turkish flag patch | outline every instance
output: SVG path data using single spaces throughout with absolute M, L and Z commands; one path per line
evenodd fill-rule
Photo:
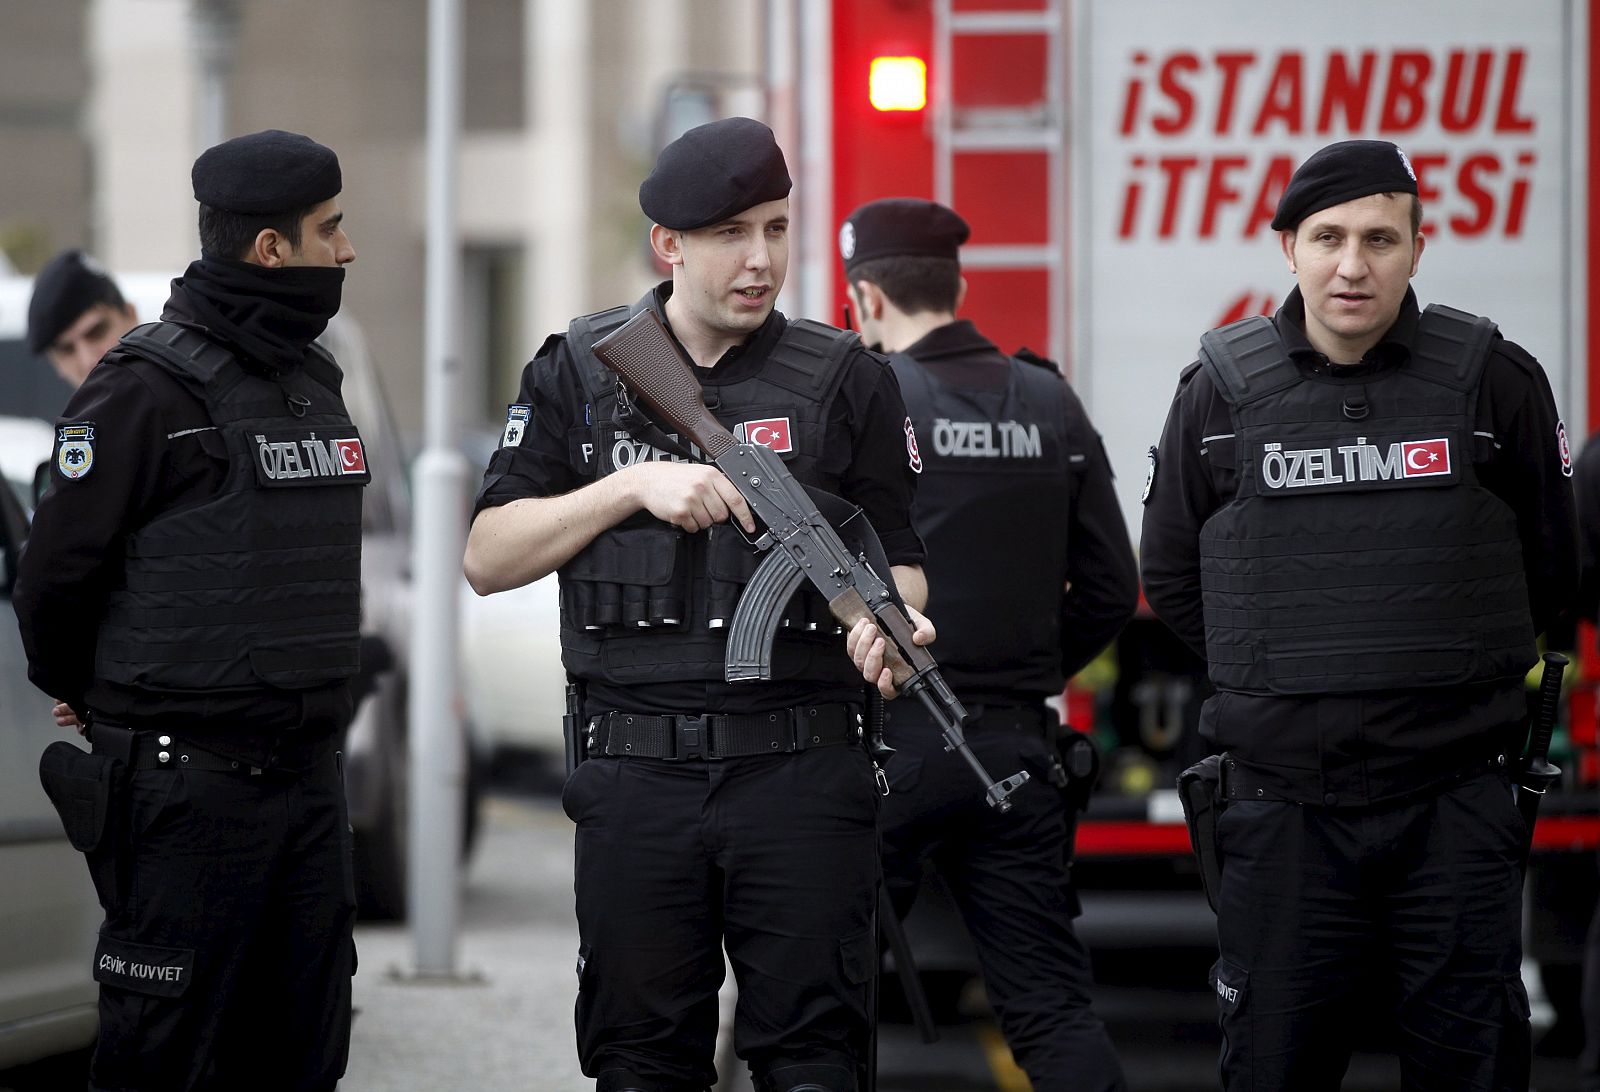
M 765 446 L 774 452 L 785 453 L 793 451 L 790 429 L 790 419 L 786 417 L 751 421 L 741 424 L 736 431 L 744 442 Z
M 1449 475 L 1451 471 L 1450 448 L 1448 437 L 1438 439 L 1402 442 L 1402 476 L 1407 479 L 1429 476 Z
M 345 474 L 363 474 L 367 471 L 362 444 L 358 437 L 348 439 L 336 439 L 335 443 L 340 462 L 341 472 Z

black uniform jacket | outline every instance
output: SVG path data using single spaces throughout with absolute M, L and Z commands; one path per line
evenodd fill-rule
M 1200 730 L 1215 743 L 1249 762 L 1317 773 L 1329 805 L 1352 805 L 1396 797 L 1434 785 L 1496 749 L 1519 746 L 1514 734 L 1526 712 L 1523 687 L 1516 682 L 1338 696 L 1297 697 L 1221 692 L 1205 702 Z M 1546 376 L 1528 352 L 1504 339 L 1495 344 L 1480 387 L 1476 429 L 1493 437 L 1493 459 L 1476 467 L 1480 480 L 1515 512 L 1535 625 L 1540 632 L 1571 604 L 1577 581 L 1577 546 L 1569 459 L 1563 458 L 1563 431 Z M 1184 371 L 1160 441 L 1144 511 L 1140 558 L 1145 594 L 1152 609 L 1198 654 L 1206 654 L 1199 558 L 1201 527 L 1237 490 L 1231 439 L 1209 439 L 1234 433 L 1228 406 L 1203 368 L 1195 363 Z M 1339 376 L 1373 375 L 1405 366 L 1420 317 L 1414 294 L 1409 289 L 1397 321 L 1359 364 L 1339 367 Z M 1272 320 L 1295 362 L 1310 372 L 1335 367 L 1305 339 L 1303 300 L 1296 288 Z
M 94 667 L 97 628 L 109 591 L 120 583 L 125 538 L 161 513 L 203 501 L 215 494 L 226 478 L 228 466 L 224 442 L 213 429 L 205 404 L 156 364 L 138 362 L 96 366 L 69 401 L 59 423 L 93 422 L 94 461 L 89 473 L 70 481 L 53 468 L 51 486 L 41 499 L 21 558 L 14 600 L 32 681 L 41 689 L 72 706 L 81 715 L 97 706 Z M 268 690 L 200 696 L 138 691 L 135 712 L 120 718 L 128 727 L 226 735 L 247 758 L 254 754 L 254 742 L 301 721 L 306 699 L 292 691 Z M 349 700 L 342 682 L 317 694 L 317 700 L 347 707 L 328 710 L 331 720 L 347 717 Z M 196 326 L 191 317 L 169 304 L 163 318 Z
M 1066 434 L 1077 438 L 1090 463 L 1077 479 L 1078 489 L 1071 502 L 1063 614 L 1069 624 L 1063 629 L 1060 659 L 1064 674 L 1070 677 L 1096 656 L 1117 635 L 1135 611 L 1138 597 L 1138 576 L 1125 521 L 1117 501 L 1112 470 L 1099 437 L 1077 395 L 1065 385 Z M 904 351 L 945 386 L 973 389 L 1003 389 L 1008 382 L 1010 359 L 968 320 L 957 320 L 929 332 Z M 1019 512 L 1017 533 L 1027 533 L 1027 514 Z M 1013 532 L 1008 528 L 987 528 L 983 533 L 1004 535 Z
M 849 362 L 825 432 L 824 460 L 836 462 L 843 497 L 862 508 L 880 537 L 891 565 L 921 565 L 924 548 L 909 519 L 916 478 L 910 467 L 905 433 L 906 411 L 892 371 L 882 358 L 860 349 Z M 533 407 L 530 425 L 518 445 L 501 448 L 490 461 L 473 513 L 521 498 L 564 495 L 591 482 L 574 468 L 585 462 L 572 446 L 589 441 L 588 404 L 563 335 L 552 335 L 524 370 L 517 402 Z M 702 711 L 726 713 L 754 712 L 810 701 L 860 700 L 859 690 L 845 695 L 822 695 L 801 683 L 661 682 L 615 689 L 590 680 L 587 708 L 689 713 Z M 744 344 L 730 349 L 713 367 L 692 369 L 706 389 L 735 382 L 760 368 L 788 324 L 776 310 Z M 656 288 L 662 304 L 671 293 L 670 283 Z

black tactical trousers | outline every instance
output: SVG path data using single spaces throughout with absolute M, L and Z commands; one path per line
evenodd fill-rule
M 1528 1006 L 1520 975 L 1521 891 L 1520 854 L 1526 831 L 1504 775 L 1484 769 L 1429 795 L 1389 804 L 1340 810 L 1274 801 L 1230 801 L 1219 816 L 1217 837 L 1223 865 L 1218 917 L 1220 959 L 1212 971 L 1223 1036 L 1220 1076 L 1227 1090 L 1293 1089 L 1300 1092 L 1338 1089 L 1349 1062 L 1356 1027 L 1374 1025 L 1394 1033 L 1406 1092 L 1497 1092 L 1527 1089 L 1530 1065 Z
M 260 774 L 189 769 L 136 770 L 122 799 L 118 844 L 89 857 L 107 915 L 95 956 L 95 977 L 100 983 L 100 1033 L 91 1068 L 91 1092 L 330 1092 L 345 1069 L 350 1031 L 355 901 L 347 816 L 337 757 L 330 741 L 311 750 L 305 772 L 268 770 Z
M 1584 947 L 1581 984 L 1581 1001 L 1583 1021 L 1584 1041 L 1577 1063 L 1578 1085 L 1579 1092 L 1600 1092 L 1600 906 L 1597 906 L 1591 918 Z
M 1089 959 L 1070 922 L 1078 911 L 1068 868 L 1075 822 L 1058 788 L 1049 782 L 1050 747 L 1042 733 L 1042 706 L 1021 715 L 1017 710 L 985 710 L 967 726 L 967 742 L 992 775 L 1000 778 L 1026 768 L 1033 779 L 1012 797 L 1013 808 L 1004 815 L 989 807 L 969 767 L 956 755 L 944 752 L 942 738 L 920 708 L 899 701 L 891 705 L 886 739 L 897 751 L 887 764 L 891 789 L 883 808 L 884 869 L 889 892 L 901 917 L 909 912 L 921 881 L 924 859 L 930 859 L 952 893 L 977 951 L 988 997 L 1011 1050 L 1037 1092 L 1110 1092 L 1127 1087 L 1107 1031 L 1091 1008 Z
M 1590 921 L 1583 954 L 1581 989 L 1584 1041 L 1577 1063 L 1578 1085 L 1579 1092 L 1600 1092 L 1600 907 L 1597 907 Z
M 575 888 L 579 927 L 577 1041 L 583 1070 L 602 1092 L 633 1087 L 651 1092 L 699 1092 L 715 1083 L 714 1051 L 718 1022 L 717 991 L 724 978 L 724 944 L 739 987 L 734 1048 L 756 1076 L 796 1066 L 836 1067 L 852 1081 L 868 1039 L 867 984 L 876 970 L 872 915 L 878 875 L 875 786 L 869 760 L 860 746 L 840 743 L 795 754 L 674 763 L 642 758 L 594 758 L 580 764 L 565 786 L 562 805 L 575 823 Z

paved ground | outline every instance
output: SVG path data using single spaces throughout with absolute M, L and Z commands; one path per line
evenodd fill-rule
M 571 826 L 552 797 L 491 797 L 464 889 L 459 966 L 470 978 L 461 984 L 414 984 L 403 977 L 414 962 L 410 937 L 403 926 L 364 925 L 357 928 L 360 968 L 355 981 L 356 1019 L 349 1070 L 340 1092 L 415 1092 L 424 1088 L 481 1092 L 573 1092 L 591 1087 L 576 1066 L 572 1027 L 577 937 L 572 911 Z M 1213 1004 L 1203 989 L 1181 989 L 1183 982 L 1201 982 L 1209 953 L 1176 950 L 1125 966 L 1096 988 L 1096 1003 L 1122 1056 L 1133 1092 L 1200 1092 L 1215 1088 L 1216 1043 Z M 879 1087 L 884 1092 L 1024 1092 L 1027 1086 L 1014 1071 L 978 997 L 962 1005 L 967 1016 L 941 1029 L 943 1041 L 932 1047 L 921 1044 L 908 1024 L 891 1018 L 882 1026 Z M 84 1056 L 0 1074 L 0 1092 L 65 1092 L 83 1088 Z M 1345 1092 L 1389 1092 L 1399 1086 L 1392 1058 L 1358 1057 L 1344 1083 Z M 1573 1092 L 1572 1062 L 1544 1058 L 1534 1067 L 1537 1092 Z M 728 1078 L 718 1092 L 750 1092 L 742 1067 L 726 1056 L 718 1066 Z
M 461 1089 L 476 1092 L 566 1092 L 586 1086 L 576 1061 L 572 1027 L 577 931 L 572 911 L 571 825 L 556 804 L 490 798 L 466 885 L 458 965 L 473 981 L 458 985 L 409 983 L 403 976 L 414 964 L 411 938 L 403 926 L 358 926 L 359 969 L 355 982 L 355 1018 L 350 1065 L 340 1092 L 408 1092 L 419 1089 Z
M 361 966 L 356 981 L 356 1018 L 350 1068 L 340 1092 L 397 1092 L 428 1088 L 470 1089 L 474 1092 L 568 1092 L 589 1087 L 576 1066 L 571 1028 L 577 934 L 572 916 L 570 824 L 551 797 L 491 798 L 465 889 L 459 967 L 482 977 L 474 984 L 452 986 L 407 984 L 395 972 L 413 964 L 410 937 L 401 926 L 362 926 L 358 932 Z M 1209 954 L 1181 973 L 1137 970 L 1097 989 L 1097 1006 L 1111 1029 L 1135 1092 L 1198 1092 L 1215 1087 L 1216 1036 L 1213 1005 L 1202 989 L 1182 990 L 1156 979 L 1202 980 Z M 942 1029 L 942 1043 L 925 1047 L 907 1024 L 890 1022 L 882 1028 L 880 1086 L 883 1092 L 1010 1092 L 1028 1087 L 1006 1068 L 1007 1056 L 979 1004 L 966 1021 Z M 1393 1059 L 1368 1055 L 1357 1057 L 1343 1085 L 1348 1092 L 1384 1092 L 1399 1087 Z M 1565 1092 L 1574 1088 L 1570 1060 L 1539 1059 L 1534 1087 L 1542 1092 Z M 726 1079 L 718 1092 L 749 1092 L 741 1066 L 725 1055 L 718 1064 Z

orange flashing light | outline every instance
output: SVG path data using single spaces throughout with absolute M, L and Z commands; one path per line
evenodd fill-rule
M 879 56 L 871 61 L 869 76 L 869 99 L 873 107 L 880 111 L 917 111 L 926 107 L 926 65 L 921 58 L 908 56 Z

